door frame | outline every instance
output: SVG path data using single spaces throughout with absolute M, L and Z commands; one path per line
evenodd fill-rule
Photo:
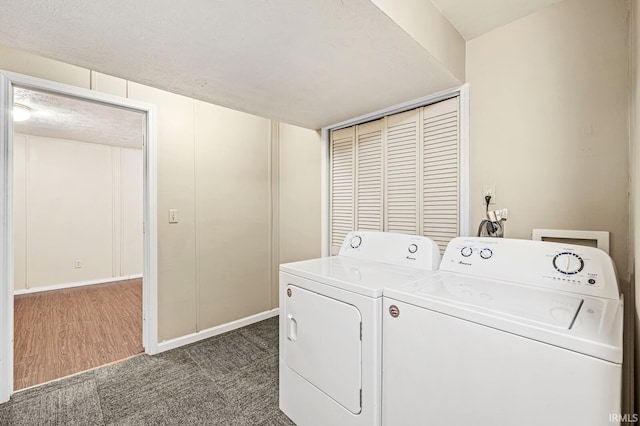
M 143 294 L 143 345 L 147 354 L 154 354 L 158 352 L 157 240 L 157 113 L 155 105 L 145 103 L 112 95 L 16 73 L 0 70 L 0 319 L 0 403 L 8 401 L 13 392 L 13 363 L 14 309 L 12 206 L 13 178 L 13 121 L 11 116 L 13 103 L 13 86 L 44 91 L 144 113 L 146 118 L 143 146 L 143 214 L 144 218 Z

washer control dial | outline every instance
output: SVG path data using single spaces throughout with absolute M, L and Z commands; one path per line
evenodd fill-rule
M 567 275 L 571 275 L 579 273 L 584 267 L 584 262 L 582 258 L 578 255 L 574 253 L 570 252 L 563 252 L 557 254 L 553 259 L 553 265 L 556 270 L 561 273 Z
M 350 246 L 355 249 L 356 248 L 357 248 L 361 245 L 362 241 L 362 239 L 360 236 L 356 235 L 350 241 Z
M 488 259 L 492 257 L 493 255 L 493 254 L 492 250 L 488 248 L 485 248 L 480 251 L 480 257 L 484 259 Z
M 470 247 L 466 246 L 462 248 L 461 251 L 462 256 L 467 257 L 471 256 L 472 252 L 473 254 L 473 249 Z
M 418 249 L 418 246 L 415 244 L 410 244 L 408 248 L 409 253 L 416 253 Z

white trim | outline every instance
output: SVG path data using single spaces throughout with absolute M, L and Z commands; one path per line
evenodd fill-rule
M 470 192 L 469 194 L 470 180 L 470 108 L 469 83 L 463 85 L 458 89 L 459 97 L 459 147 L 460 151 L 459 166 L 460 179 L 459 184 L 460 197 L 459 202 L 460 215 L 459 222 L 459 230 L 460 236 L 471 236 Z
M 329 158 L 330 154 L 329 147 L 329 131 L 326 127 L 321 130 L 321 215 L 321 257 L 331 256 L 330 237 L 329 239 L 330 229 L 329 223 L 330 219 L 330 214 L 329 210 L 330 206 L 329 171 Z
M 0 196 L 0 403 L 8 401 L 13 391 L 13 296 L 12 292 L 13 288 L 12 217 L 12 145 L 13 123 L 10 117 L 13 101 L 13 93 L 11 81 L 0 73 Z
M 218 335 L 276 316 L 279 314 L 279 307 L 268 311 L 263 312 L 247 317 L 217 326 L 206 329 L 198 332 L 161 342 L 158 345 L 158 349 L 157 353 L 163 352 L 196 342 Z
M 156 126 L 157 112 L 154 105 L 99 92 L 11 72 L 0 70 L 0 112 L 0 171 L 0 239 L 0 306 L 0 393 L 0 403 L 7 401 L 13 392 L 13 270 L 11 200 L 12 185 L 11 181 L 12 159 L 11 151 L 13 140 L 12 121 L 9 115 L 12 109 L 13 85 L 18 85 L 25 88 L 46 91 L 145 113 L 147 118 L 145 141 L 143 146 L 144 164 L 144 235 L 143 294 L 143 343 L 146 353 L 152 354 L 157 352 L 158 321 L 157 272 L 157 134 Z
M 343 128 L 375 120 L 387 116 L 417 108 L 431 104 L 458 96 L 462 89 L 469 84 L 462 85 L 464 86 L 447 89 L 440 92 L 403 103 L 383 109 L 322 128 L 323 131 L 327 129 L 327 136 L 329 135 L 329 131 Z
M 14 290 L 13 295 L 20 295 L 42 292 L 58 290 L 71 288 L 84 286 L 88 286 L 113 282 L 135 279 L 142 278 L 144 274 L 135 274 L 131 275 L 118 277 L 111 277 L 107 278 L 60 284 L 53 285 Z
M 596 241 L 596 247 L 602 250 L 609 254 L 610 233 L 606 231 L 595 231 L 573 230 L 549 229 L 532 229 L 532 240 L 541 241 L 545 238 L 572 239 L 577 240 L 587 240 Z
M 156 105 L 144 104 L 146 109 L 147 119 L 146 133 L 143 146 L 144 182 L 144 224 L 143 228 L 144 236 L 143 281 L 143 345 L 147 354 L 155 354 L 158 350 L 158 243 L 157 219 L 158 215 L 157 208 L 157 110 Z M 127 81 L 127 94 L 129 84 Z
M 321 232 L 322 242 L 321 249 L 322 256 L 330 256 L 329 235 L 330 231 L 329 214 L 330 205 L 329 200 L 330 195 L 328 182 L 329 178 L 329 139 L 331 131 L 371 121 L 390 115 L 421 107 L 458 96 L 460 100 L 460 111 L 459 115 L 460 125 L 460 225 L 459 232 L 461 236 L 471 236 L 471 222 L 469 188 L 470 174 L 470 110 L 469 83 L 445 90 L 434 94 L 360 116 L 352 119 L 321 128 L 322 157 L 321 170 L 322 197 L 321 202 Z

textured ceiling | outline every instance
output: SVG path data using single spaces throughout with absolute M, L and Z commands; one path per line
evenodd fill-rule
M 539 10 L 564 0 L 431 0 L 434 3 L 466 40 L 469 40 Z
M 17 133 L 94 143 L 133 148 L 141 148 L 145 121 L 145 117 L 142 113 L 78 99 L 54 94 L 16 87 L 14 91 L 14 102 L 30 107 L 32 117 L 25 121 L 14 122 L 14 131 Z
M 69 0 L 22 0 L 2 2 L 0 17 L 0 44 L 217 104 L 314 129 L 427 95 L 460 84 L 456 78 L 369 0 L 242 0 L 224 1 L 194 0 L 187 2 L 168 0 L 117 0 L 103 1 Z

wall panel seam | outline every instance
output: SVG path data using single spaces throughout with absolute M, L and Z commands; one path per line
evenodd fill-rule
M 270 223 L 268 235 L 269 253 L 268 259 L 269 265 L 270 286 L 269 287 L 270 308 L 275 308 L 278 300 L 276 296 L 274 301 L 274 292 L 279 285 L 278 278 L 280 250 L 280 235 L 279 231 L 280 205 L 279 191 L 280 179 L 280 122 L 271 119 L 270 127 L 268 173 L 269 183 L 269 223 Z
M 198 232 L 199 227 L 198 218 L 199 218 L 198 211 L 199 206 L 198 199 L 198 181 L 197 158 L 198 137 L 197 130 L 197 120 L 198 106 L 196 101 L 192 101 L 193 115 L 192 113 L 193 120 L 192 124 L 193 134 L 193 184 L 194 210 L 193 214 L 194 224 L 194 277 L 195 313 L 195 328 L 196 332 L 200 332 L 200 304 L 199 302 L 200 296 L 199 252 L 200 254 Z
M 27 220 L 28 216 L 29 196 L 29 187 L 30 143 L 30 137 L 25 135 L 25 156 L 24 163 L 25 161 L 24 190 L 25 191 L 24 198 L 24 263 L 24 272 L 25 288 L 29 289 L 28 268 L 28 232 L 29 228 L 28 225 L 29 221 Z M 15 282 L 14 287 L 15 289 Z

